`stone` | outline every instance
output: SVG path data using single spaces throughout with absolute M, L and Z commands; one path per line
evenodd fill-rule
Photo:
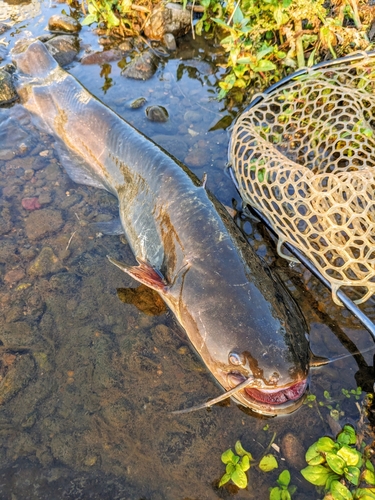
M 50 247 L 43 247 L 40 253 L 28 268 L 28 274 L 32 276 L 46 276 L 50 274 L 55 273 L 61 270 L 62 266 L 61 266 L 58 258 Z
M 69 35 L 61 35 L 53 38 L 45 44 L 49 51 L 53 56 L 60 66 L 65 66 L 71 63 L 75 58 L 79 51 L 79 44 L 77 38 L 73 36 Z
M 25 273 L 23 269 L 17 268 L 19 269 L 14 269 L 7 272 L 4 277 L 4 281 L 9 284 L 13 284 L 16 283 L 25 277 Z
M 154 105 L 146 108 L 146 116 L 150 121 L 155 122 L 164 123 L 168 121 L 169 117 L 167 110 L 163 106 Z
M 297 437 L 291 433 L 288 433 L 282 437 L 281 448 L 283 455 L 286 460 L 288 464 L 296 469 L 300 470 L 306 466 L 305 456 L 305 452 L 304 448 Z
M 191 14 L 187 9 L 183 9 L 182 5 L 171 3 L 166 4 L 162 4 L 155 7 L 145 24 L 144 31 L 146 37 L 155 40 L 162 41 L 165 34 L 169 33 L 177 37 L 187 34 L 191 28 Z
M 165 45 L 168 50 L 172 52 L 176 50 L 177 48 L 175 36 L 171 33 L 167 33 L 163 36 L 163 40 Z
M 37 239 L 42 238 L 49 234 L 52 234 L 60 229 L 63 225 L 63 221 L 60 212 L 55 210 L 49 209 L 42 209 L 30 213 L 25 222 L 25 226 L 27 237 L 30 239 Z
M 128 78 L 139 80 L 147 80 L 151 78 L 155 73 L 157 68 L 156 57 L 151 51 L 145 51 L 140 55 L 135 57 L 126 67 L 122 72 L 122 75 Z
M 30 198 L 23 198 L 21 202 L 23 209 L 31 211 L 36 210 L 41 208 L 41 205 L 37 197 L 32 197 Z
M 118 61 L 123 57 L 121 50 L 115 49 L 108 49 L 110 50 L 105 50 L 84 55 L 81 60 L 81 64 L 86 65 L 96 64 L 100 65 L 106 63 Z
M 3 105 L 11 103 L 18 99 L 18 95 L 14 86 L 12 76 L 7 72 L 3 70 L 0 70 L 0 105 Z
M 129 103 L 129 107 L 132 109 L 138 109 L 142 107 L 147 101 L 148 100 L 144 97 L 140 97 L 133 100 Z
M 59 32 L 78 33 L 81 29 L 80 23 L 73 18 L 62 14 L 58 14 L 51 16 L 48 22 L 48 29 L 52 32 Z

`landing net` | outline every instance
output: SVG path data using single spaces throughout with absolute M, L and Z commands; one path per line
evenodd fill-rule
M 338 304 L 337 292 L 341 286 L 360 287 L 362 297 L 355 303 L 362 303 L 375 293 L 375 52 L 338 60 L 306 70 L 302 74 L 256 98 L 247 110 L 238 118 L 233 129 L 229 151 L 229 158 L 242 198 L 265 215 L 279 238 L 278 253 L 288 260 L 296 260 L 283 252 L 283 245 L 286 241 L 301 250 L 315 265 L 320 273 L 328 279 L 332 287 L 333 300 Z

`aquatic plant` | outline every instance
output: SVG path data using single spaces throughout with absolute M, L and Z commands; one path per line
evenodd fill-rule
M 296 486 L 290 484 L 291 477 L 289 470 L 283 470 L 280 474 L 277 480 L 278 486 L 270 488 L 270 500 L 291 500 L 293 493 L 297 490 Z
M 313 394 L 309 394 L 306 398 L 304 404 L 311 408 L 316 404 L 320 407 L 326 407 L 330 412 L 330 416 L 336 421 L 346 415 L 342 409 L 342 405 L 345 400 L 349 399 L 353 399 L 356 401 L 360 400 L 362 396 L 362 388 L 360 387 L 355 388 L 350 390 L 342 388 L 341 391 L 341 397 L 332 397 L 328 391 L 324 391 L 323 396 L 324 400 L 317 401 L 317 396 Z
M 244 449 L 240 441 L 235 442 L 235 454 L 231 448 L 225 451 L 221 456 L 221 460 L 226 466 L 226 473 L 220 478 L 219 487 L 220 487 L 231 481 L 238 487 L 242 489 L 247 488 L 248 480 L 246 471 L 250 469 L 251 461 L 254 461 L 252 454 Z M 264 472 L 268 472 L 278 468 L 278 464 L 276 458 L 271 454 L 265 454 L 258 463 L 258 468 Z M 275 488 L 287 488 L 289 483 L 287 480 L 286 476 L 282 476 L 278 487 Z M 268 449 L 274 440 L 275 433 L 270 444 L 267 449 Z M 278 499 L 275 496 L 273 500 Z
M 306 480 L 315 485 L 324 489 L 325 493 L 324 500 L 346 500 L 355 499 L 368 500 L 375 499 L 375 474 L 374 467 L 370 460 L 371 452 L 370 448 L 361 443 L 353 427 L 346 424 L 335 440 L 329 437 L 321 437 L 309 447 L 305 456 L 308 466 L 301 470 L 301 473 Z M 364 483 L 363 487 L 359 486 Z

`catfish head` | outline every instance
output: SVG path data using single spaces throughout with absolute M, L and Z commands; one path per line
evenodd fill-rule
M 309 349 L 306 323 L 297 305 L 278 279 L 262 271 L 263 280 L 259 282 L 254 275 L 254 269 L 241 271 L 230 266 L 218 268 L 220 264 L 209 266 L 194 261 L 184 268 L 172 284 L 145 262 L 136 267 L 130 268 L 110 258 L 110 261 L 135 278 L 158 291 L 176 316 L 200 356 L 219 384 L 228 392 L 202 407 L 208 406 L 231 395 L 240 404 L 262 415 L 274 416 L 294 412 L 303 402 L 308 383 L 309 367 Z

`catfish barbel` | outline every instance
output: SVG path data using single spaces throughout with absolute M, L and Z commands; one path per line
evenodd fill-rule
M 38 116 L 40 125 L 54 135 L 62 151 L 61 160 L 70 177 L 76 182 L 105 189 L 118 198 L 121 225 L 139 266 L 131 266 L 109 259 L 133 278 L 157 291 L 177 318 L 202 360 L 218 382 L 240 404 L 264 415 L 275 415 L 292 412 L 302 404 L 307 386 L 309 367 L 309 349 L 306 324 L 297 305 L 282 284 L 259 259 L 223 207 L 188 169 L 95 98 L 72 76 L 61 69 L 40 40 L 17 45 L 12 55 L 20 73 L 20 92 L 23 105 L 33 114 Z

